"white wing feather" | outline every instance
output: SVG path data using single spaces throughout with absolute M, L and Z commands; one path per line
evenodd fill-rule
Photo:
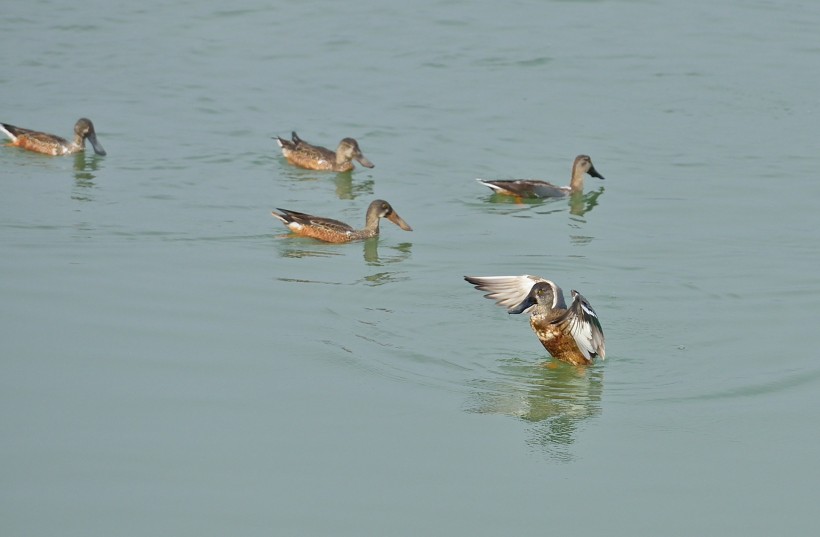
M 555 287 L 554 283 L 537 276 L 525 275 L 518 276 L 498 276 L 476 277 L 469 276 L 465 277 L 469 282 L 474 284 L 477 289 L 488 292 L 484 297 L 494 300 L 498 305 L 509 309 L 520 304 L 526 298 L 534 284 L 540 282 L 546 282 Z M 524 311 L 528 312 L 530 308 Z
M 581 351 L 587 359 L 591 359 L 593 355 L 598 355 L 603 361 L 605 358 L 605 347 L 603 334 L 599 327 L 598 316 L 590 306 L 584 302 L 583 296 L 573 290 L 573 301 L 569 309 L 569 325 L 570 331 L 576 343 Z M 597 325 L 585 319 L 584 315 L 592 317 Z

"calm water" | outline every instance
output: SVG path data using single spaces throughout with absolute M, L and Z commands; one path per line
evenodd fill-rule
M 0 199 L 0 532 L 4 535 L 514 535 L 807 535 L 817 530 L 819 368 L 816 358 L 820 309 L 819 158 L 820 3 L 727 1 L 441 2 L 253 2 L 236 5 L 200 0 L 184 2 L 7 3 L 0 21 L 0 121 L 67 135 L 80 115 L 92 118 L 108 155 L 49 158 L 1 146 L 3 195 Z M 550 363 L 524 318 L 507 315 L 462 280 L 463 274 L 538 274 L 585 293 L 603 319 L 608 360 L 584 371 Z M 269 211 L 280 206 L 360 223 L 367 204 L 376 197 L 388 199 L 415 231 L 408 233 L 386 222 L 379 240 L 337 246 L 288 237 Z M 332 147 L 344 136 L 355 136 L 376 168 L 340 175 L 297 170 L 284 162 L 270 137 L 291 132 Z M 566 185 L 577 153 L 588 153 L 606 180 L 589 179 L 582 200 L 518 204 L 496 198 L 474 178 L 538 177 Z

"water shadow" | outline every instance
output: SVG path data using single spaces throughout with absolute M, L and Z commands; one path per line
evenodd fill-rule
M 542 207 L 546 210 L 539 210 L 537 214 L 547 214 L 563 212 L 563 208 L 558 204 L 553 203 L 558 199 L 527 198 L 523 198 L 494 193 L 484 199 L 491 204 L 483 207 L 492 214 L 510 215 L 525 218 L 534 218 L 533 209 Z
M 355 283 L 362 283 L 369 286 L 374 287 L 380 286 L 385 284 L 394 283 L 401 281 L 409 281 L 410 277 L 401 272 L 395 272 L 385 271 L 367 275 L 357 282 Z
M 75 182 L 75 187 L 72 191 L 71 198 L 80 201 L 93 201 L 92 191 L 95 187 L 94 181 L 99 167 L 99 159 L 95 156 L 88 157 L 83 153 L 78 153 L 74 155 L 73 167 Z
M 389 264 L 398 263 L 408 259 L 411 255 L 412 243 L 405 242 L 394 246 L 384 246 L 381 251 L 390 251 L 390 255 L 379 254 L 379 242 L 378 238 L 372 238 L 364 241 L 364 251 L 363 256 L 368 265 L 375 266 L 383 266 Z
M 343 199 L 352 200 L 359 196 L 373 196 L 374 182 L 372 178 L 354 183 L 352 177 L 352 172 L 335 174 L 334 182 L 336 187 L 335 191 L 336 195 L 339 199 Z
M 499 369 L 504 376 L 498 379 L 475 381 L 474 385 L 477 389 L 468 408 L 469 412 L 510 415 L 532 425 L 529 444 L 548 455 L 552 459 L 564 462 L 574 461 L 573 445 L 577 431 L 584 421 L 600 414 L 604 372 L 602 367 L 596 366 L 586 368 L 574 366 L 553 360 L 534 365 L 515 358 L 500 363 Z
M 538 207 L 543 207 L 549 210 L 538 210 L 537 214 L 550 214 L 564 211 L 562 201 L 566 198 L 570 214 L 577 216 L 582 216 L 591 211 L 598 205 L 600 197 L 605 190 L 603 186 L 594 191 L 580 192 L 572 195 L 567 198 L 560 197 L 554 198 L 546 198 L 520 197 L 494 193 L 487 198 L 488 202 L 494 204 L 496 211 L 503 214 L 516 213 Z
M 379 254 L 379 242 L 378 238 L 372 238 L 364 241 L 364 258 L 368 266 L 379 267 L 403 262 L 411 257 L 411 253 L 412 243 L 401 243 L 395 246 L 383 246 L 382 252 L 387 251 L 391 253 L 389 255 Z M 404 272 L 394 271 L 382 271 L 364 276 L 360 281 L 370 286 L 377 286 L 400 281 L 405 281 L 411 279 Z
M 572 194 L 569 199 L 570 213 L 576 216 L 582 216 L 591 211 L 598 205 L 598 199 L 604 192 L 604 187 L 600 187 L 598 190 L 581 193 Z
M 353 200 L 360 196 L 372 196 L 374 189 L 374 181 L 371 176 L 366 179 L 354 182 L 353 179 L 353 172 L 336 173 L 302 169 L 290 165 L 283 159 L 279 159 L 283 162 L 282 171 L 283 175 L 288 179 L 295 182 L 308 183 L 323 182 L 332 177 L 335 188 L 335 194 L 340 199 Z
M 411 257 L 412 251 L 412 243 L 400 243 L 396 245 L 382 246 L 382 254 L 379 249 L 379 238 L 375 237 L 358 243 L 335 244 L 322 242 L 285 232 L 274 237 L 288 240 L 276 241 L 281 257 L 288 258 L 327 258 L 347 255 L 350 248 L 362 247 L 363 257 L 368 267 L 383 267 L 403 262 Z M 376 286 L 410 279 L 403 272 L 381 270 L 371 274 L 365 274 L 352 284 L 362 283 L 371 286 Z
M 363 258 L 369 266 L 383 266 L 401 262 L 410 258 L 412 251 L 412 243 L 407 242 L 394 245 L 382 246 L 380 252 L 379 237 L 374 237 L 366 240 L 339 244 L 325 242 L 287 232 L 273 235 L 278 239 L 287 239 L 276 242 L 282 257 L 291 258 L 346 256 L 346 249 L 360 245 L 363 250 Z
M 522 197 L 507 195 L 506 194 L 492 193 L 486 200 L 492 203 L 502 205 L 528 206 L 533 205 L 542 205 L 549 201 L 555 201 L 549 199 L 534 197 Z
M 308 258 L 342 256 L 346 254 L 340 250 L 338 244 L 328 243 L 299 236 L 291 233 L 286 232 L 279 234 L 274 234 L 275 239 L 285 239 L 283 240 L 277 240 L 276 244 L 281 256 L 285 258 Z

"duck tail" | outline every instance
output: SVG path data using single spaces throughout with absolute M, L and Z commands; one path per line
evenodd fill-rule
M 12 125 L 7 124 L 3 123 L 0 123 L 0 130 L 13 141 L 15 141 L 17 137 L 15 133 L 18 129 Z

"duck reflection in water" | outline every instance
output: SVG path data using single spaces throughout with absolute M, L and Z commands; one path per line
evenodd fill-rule
M 355 182 L 351 173 L 337 173 L 332 177 L 335 193 L 338 199 L 353 200 L 360 196 L 364 196 L 369 197 L 373 195 L 375 181 L 371 178 L 362 180 L 357 178 Z M 287 167 L 282 169 L 282 174 L 288 179 L 293 181 L 294 188 L 292 190 L 300 189 L 310 183 L 328 181 L 328 176 L 315 171 L 292 167 Z
M 598 190 L 585 193 L 580 193 L 572 194 L 569 199 L 570 213 L 576 216 L 582 216 L 591 211 L 598 205 L 598 199 L 604 192 L 604 187 L 600 187 Z
M 474 383 L 478 388 L 468 408 L 470 412 L 508 415 L 532 424 L 530 444 L 545 452 L 551 459 L 566 462 L 574 459 L 572 446 L 576 440 L 576 435 L 583 422 L 600 415 L 604 372 L 602 368 L 580 368 L 558 362 L 549 362 L 550 366 L 532 365 L 530 359 L 508 358 L 500 366 L 502 377 L 496 380 L 483 379 Z
M 394 245 L 381 245 L 381 255 L 378 236 L 362 241 L 362 255 L 368 267 L 375 267 L 382 268 L 401 263 L 412 256 L 412 243 L 407 242 Z M 350 254 L 349 248 L 341 250 L 333 245 L 325 243 L 313 243 L 307 244 L 301 241 L 277 241 L 277 245 L 283 258 L 336 258 Z M 387 271 L 383 269 L 375 273 L 362 275 L 355 283 L 363 283 L 369 286 L 376 286 L 409 279 L 404 272 L 395 270 Z
M 374 238 L 364 241 L 364 252 L 363 256 L 368 265 L 375 266 L 384 266 L 390 264 L 401 262 L 409 258 L 411 254 L 412 243 L 405 242 L 394 246 L 385 246 L 382 250 L 391 250 L 397 253 L 393 255 L 385 256 L 379 256 L 379 242 L 377 238 Z
M 87 158 L 85 152 L 75 153 L 73 165 L 75 182 L 75 189 L 73 189 L 71 197 L 76 200 L 83 201 L 93 201 L 92 191 L 95 187 L 94 181 L 96 177 L 96 173 L 99 167 L 101 160 L 96 158 Z
M 352 174 L 348 173 L 341 173 L 336 175 L 334 179 L 336 198 L 350 200 L 356 199 L 359 196 L 372 196 L 374 188 L 374 181 L 370 179 L 353 183 Z

